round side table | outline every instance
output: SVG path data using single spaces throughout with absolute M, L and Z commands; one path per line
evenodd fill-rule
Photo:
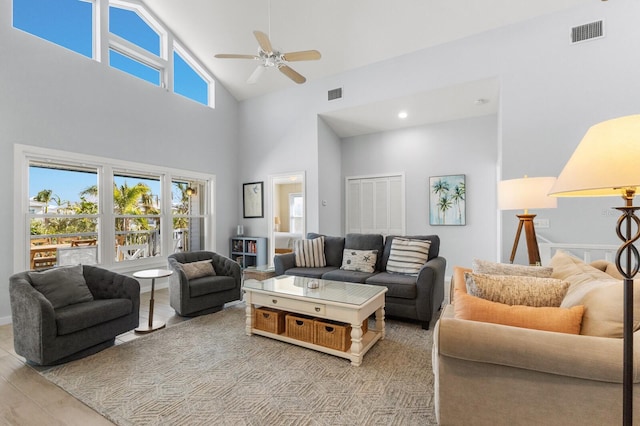
M 154 301 L 155 279 L 167 277 L 171 275 L 174 271 L 162 269 L 151 269 L 149 270 L 144 270 L 133 273 L 133 277 L 141 279 L 151 279 L 151 291 L 149 309 L 149 317 L 148 324 L 144 326 L 140 326 L 134 330 L 135 332 L 142 333 L 148 333 L 165 327 L 165 323 L 161 321 L 153 321 L 154 307 Z

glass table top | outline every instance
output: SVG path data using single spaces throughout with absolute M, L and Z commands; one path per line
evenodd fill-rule
M 387 291 L 387 287 L 381 286 L 334 281 L 293 276 L 284 275 L 260 281 L 246 281 L 243 288 L 276 294 L 300 296 L 316 300 L 320 300 L 336 302 L 355 305 L 361 305 L 376 296 Z M 307 285 L 312 282 L 318 283 L 318 288 L 311 288 Z

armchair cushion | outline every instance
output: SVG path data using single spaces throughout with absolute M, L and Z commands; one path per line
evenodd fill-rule
M 236 282 L 233 276 L 206 276 L 189 280 L 189 291 L 190 297 L 197 297 L 205 295 L 233 289 L 236 287 Z
M 133 309 L 132 301 L 128 299 L 101 299 L 88 302 L 69 305 L 56 310 L 55 317 L 56 324 L 58 331 L 58 335 L 66 335 L 130 314 Z
M 69 305 L 91 301 L 93 300 L 93 296 L 86 283 L 83 273 L 83 269 L 82 265 L 69 266 L 53 268 L 42 272 L 29 271 L 28 274 L 35 289 L 44 295 L 51 303 L 54 309 L 62 308 Z
M 216 275 L 215 271 L 213 267 L 212 260 L 205 260 L 201 261 L 197 261 L 188 263 L 181 264 L 181 266 L 184 271 L 186 276 L 190 280 L 207 276 L 211 276 Z

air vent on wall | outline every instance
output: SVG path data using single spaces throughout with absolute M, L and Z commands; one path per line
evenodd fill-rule
M 572 43 L 577 43 L 589 40 L 600 38 L 604 37 L 603 25 L 603 21 L 601 20 L 571 28 L 572 29 L 571 34 Z
M 328 91 L 328 101 L 330 101 L 342 98 L 342 88 L 337 88 Z

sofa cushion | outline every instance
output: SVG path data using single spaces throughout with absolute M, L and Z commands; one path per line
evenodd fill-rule
M 34 288 L 44 295 L 51 303 L 54 309 L 62 308 L 68 305 L 92 301 L 94 297 L 88 288 L 84 277 L 82 264 L 72 266 L 58 267 L 40 272 L 30 271 L 28 274 Z
M 622 281 L 616 281 L 591 290 L 584 296 L 580 302 L 585 308 L 581 334 L 585 335 L 612 338 L 623 338 L 624 287 Z M 636 282 L 634 286 L 634 311 L 633 332 L 640 330 L 640 283 Z
M 380 234 L 365 234 L 351 233 L 346 235 L 344 249 L 367 250 L 377 250 L 379 254 L 383 252 L 384 246 L 384 237 Z M 381 271 L 381 260 L 379 257 L 376 262 L 376 271 Z
M 325 247 L 324 250 L 325 254 L 326 266 L 330 266 L 339 267 L 342 265 L 342 258 L 343 252 L 345 245 L 345 237 L 340 237 L 328 236 L 320 234 L 312 233 L 307 233 L 307 239 L 314 239 L 323 236 L 325 237 L 324 243 Z
M 546 278 L 551 277 L 553 271 L 552 267 L 533 266 L 510 264 L 499 263 L 477 259 L 473 259 L 472 264 L 473 272 L 477 273 L 497 275 L 528 276 Z
M 423 240 L 429 240 L 430 242 L 428 261 L 439 256 L 440 238 L 436 235 L 421 236 L 399 236 L 399 237 L 403 238 Z M 390 236 L 392 235 L 386 237 L 383 252 L 380 258 L 380 265 L 381 271 L 386 271 L 386 267 L 390 255 L 392 243 L 394 238 L 398 236 Z
M 326 260 L 324 250 L 324 243 L 325 237 L 322 236 L 317 238 L 309 240 L 310 239 L 298 240 L 294 241 L 295 266 L 299 267 L 322 267 L 326 266 Z
M 341 269 L 350 271 L 354 271 L 371 273 L 375 271 L 378 250 L 366 250 L 344 249 Z
M 212 259 L 207 260 L 197 261 L 188 263 L 180 264 L 187 278 L 190 280 L 197 278 L 216 275 L 214 268 L 213 269 Z
M 569 287 L 569 283 L 556 279 L 525 276 L 496 275 L 473 273 L 466 272 L 465 277 L 466 288 L 468 294 L 488 300 L 509 305 L 521 305 L 537 307 L 559 307 Z
M 130 299 L 100 299 L 87 302 L 74 304 L 63 307 L 55 311 L 55 317 L 58 335 L 65 335 L 116 319 L 131 313 L 134 308 Z
M 550 264 L 553 269 L 552 277 L 558 279 L 565 281 L 570 283 L 569 289 L 560 307 L 569 307 L 578 305 L 584 296 L 591 290 L 619 281 L 606 273 L 598 269 L 587 264 L 581 260 L 562 251 L 557 251 L 552 258 Z
M 390 254 L 386 266 L 386 271 L 391 272 L 407 274 L 418 274 L 427 261 L 429 252 L 430 244 L 430 240 L 413 239 L 409 239 L 401 237 L 396 237 L 392 240 Z
M 189 293 L 190 297 L 196 297 L 219 292 L 236 288 L 236 282 L 233 276 L 228 276 L 216 275 L 214 276 L 207 276 L 189 280 Z
M 386 297 L 390 297 L 397 298 L 414 300 L 417 296 L 417 292 L 416 277 L 414 276 L 393 273 L 381 272 L 367 279 L 365 283 L 373 285 L 383 285 L 388 288 L 388 292 L 386 293 Z
M 460 290 L 455 290 L 455 317 L 460 319 L 492 323 L 525 328 L 572 334 L 579 334 L 584 311 L 584 307 L 580 305 L 570 308 L 548 307 L 533 307 L 516 305 L 512 306 L 486 300 L 472 296 Z
M 286 275 L 290 275 L 306 277 L 311 278 L 323 278 L 324 275 L 332 271 L 338 270 L 339 268 L 332 266 L 327 266 L 320 268 L 312 268 L 296 267 L 288 269 L 285 272 Z
M 352 271 L 340 269 L 335 269 L 322 275 L 322 279 L 332 280 L 337 281 L 346 282 L 361 283 L 365 283 L 367 279 L 376 274 L 376 272 L 370 273 L 356 271 Z

